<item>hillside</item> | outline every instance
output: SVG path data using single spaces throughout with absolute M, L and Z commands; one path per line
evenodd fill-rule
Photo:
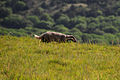
M 118 45 L 114 46 L 103 45 L 89 44 L 69 43 L 43 43 L 33 38 L 27 37 L 22 37 L 4 36 L 0 36 L 0 79 L 3 80 L 119 80 L 120 78 L 120 56 L 119 51 L 120 53 L 120 48 Z
M 81 43 L 90 43 L 88 42 L 94 43 L 98 43 L 115 44 L 115 45 L 120 43 L 120 1 L 118 0 L 28 0 L 1 0 L 0 3 L 0 35 L 5 35 L 22 36 L 26 36 L 36 34 L 40 35 L 42 33 L 48 31 L 54 31 L 63 33 L 67 34 L 71 34 L 75 36 Z

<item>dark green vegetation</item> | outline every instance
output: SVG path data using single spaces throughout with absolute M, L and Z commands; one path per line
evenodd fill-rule
M 60 32 L 68 34 L 72 34 L 81 42 L 101 43 L 114 44 L 119 44 L 120 40 L 120 0 L 28 0 L 30 1 L 24 0 L 0 0 L 0 35 L 4 35 L 4 34 L 8 35 L 8 34 L 16 36 L 25 36 L 30 35 L 34 33 L 37 34 L 41 34 L 41 33 L 49 30 L 54 31 Z
M 86 44 L 70 43 L 43 43 L 38 40 L 28 37 L 22 37 L 4 36 L 0 36 L 0 80 L 120 80 L 120 48 L 118 45 L 114 46 L 106 45 Z

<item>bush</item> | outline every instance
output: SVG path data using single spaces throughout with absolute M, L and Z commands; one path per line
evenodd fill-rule
M 104 38 L 108 44 L 117 44 L 117 41 L 118 39 L 115 35 L 111 34 L 107 34 L 109 33 L 105 34 L 104 33 Z
M 39 17 L 37 16 L 27 16 L 27 20 L 28 19 L 34 24 L 38 23 L 39 21 L 40 23 Z
M 120 16 L 120 8 L 118 8 L 117 11 L 117 15 Z
M 54 21 L 49 14 L 46 13 L 42 15 L 40 19 L 41 20 L 54 22 Z
M 18 2 L 14 5 L 13 10 L 15 12 L 17 12 L 25 10 L 27 8 L 25 3 L 22 1 L 16 1 Z
M 8 16 L 12 14 L 12 9 L 10 8 L 1 7 L 0 10 L 0 18 L 3 18 Z
M 95 29 L 96 31 L 97 24 L 93 22 L 89 24 L 87 28 L 87 31 L 85 32 L 90 33 L 94 33 Z
M 81 24 L 78 24 L 74 27 L 80 30 L 81 32 L 85 32 L 86 30 L 87 25 L 85 24 L 79 23 Z
M 108 27 L 104 29 L 104 32 L 114 34 L 118 32 L 118 31 L 119 30 L 114 27 Z
M 8 28 L 23 28 L 27 26 L 27 22 L 22 16 L 18 15 L 12 15 L 8 17 L 7 17 L 3 20 L 2 25 Z
M 54 30 L 58 32 L 64 32 L 65 33 L 69 31 L 70 30 L 63 25 L 61 24 L 59 25 L 57 25 L 53 27 L 53 31 Z
M 33 13 L 34 14 L 38 16 L 40 16 L 44 14 L 44 9 L 42 8 L 38 8 L 34 10 Z
M 94 34 L 101 35 L 105 34 L 104 33 L 104 31 L 99 30 L 101 29 L 96 29 L 94 32 Z
M 36 24 L 35 23 L 35 27 L 43 29 L 51 29 L 54 24 L 55 23 L 53 23 L 49 21 L 42 21 L 44 20 L 41 21 Z
M 116 35 L 117 37 L 117 41 L 120 45 L 120 33 L 118 33 Z
M 100 15 L 98 11 L 97 13 L 97 11 L 94 7 L 93 9 L 89 10 L 87 16 L 90 17 L 96 17 Z M 93 5 L 92 4 L 92 6 L 93 6 Z M 94 4 L 94 6 L 95 6 L 95 5 Z
M 71 33 L 75 35 L 82 35 L 82 33 L 79 29 L 75 28 L 74 28 L 70 30 L 70 34 Z
M 90 42 L 91 39 L 92 41 L 92 36 L 91 36 L 88 34 L 84 34 L 80 37 L 82 38 L 82 42 L 85 42 L 83 43 L 88 42 L 86 43 Z
M 65 26 L 70 26 L 68 25 L 70 20 L 68 16 L 63 14 L 57 19 L 57 24 L 63 24 Z
M 86 24 L 84 25 L 88 24 L 86 22 L 86 18 L 85 17 L 77 16 L 79 17 L 75 17 L 71 19 L 69 24 L 71 25 L 69 26 L 70 28 L 74 27 L 78 24 Z
M 104 41 L 104 37 L 93 34 L 83 34 L 81 38 L 82 38 L 82 41 L 86 43 L 86 42 L 89 43 L 104 43 L 105 39 Z

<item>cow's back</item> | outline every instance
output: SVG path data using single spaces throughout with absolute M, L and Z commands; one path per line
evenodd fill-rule
M 45 35 L 48 39 L 49 38 L 50 41 L 57 41 L 58 42 L 65 41 L 65 34 L 60 33 L 56 32 L 46 32 Z

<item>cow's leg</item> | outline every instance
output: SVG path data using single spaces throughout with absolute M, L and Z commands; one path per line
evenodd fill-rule
M 65 42 L 66 41 L 66 37 L 63 35 L 60 37 L 60 41 L 58 42 Z
M 49 37 L 46 35 L 44 35 L 41 40 L 43 42 L 47 42 L 48 44 L 49 40 Z

